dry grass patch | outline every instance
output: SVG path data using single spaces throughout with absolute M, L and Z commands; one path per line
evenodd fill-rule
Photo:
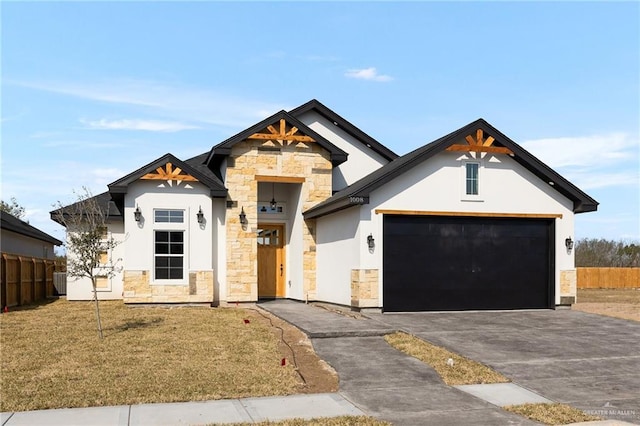
M 234 424 L 234 426 L 391 426 L 392 424 L 387 422 L 364 416 L 340 416 L 342 417 L 322 418 L 308 420 L 302 419 L 293 419 L 275 422 L 270 421 L 255 423 L 244 423 Z M 208 426 L 214 426 L 215 424 Z
M 502 383 L 509 382 L 510 380 L 486 366 L 449 351 L 441 347 L 436 346 L 418 338 L 402 332 L 398 332 L 385 336 L 385 340 L 393 347 L 426 363 L 436 370 L 436 371 L 447 385 L 485 384 L 486 383 Z M 453 360 L 453 365 L 448 364 L 449 359 Z
M 555 403 L 551 404 L 539 403 L 541 404 L 526 404 L 503 407 L 506 410 L 526 417 L 532 420 L 540 422 L 549 425 L 564 425 L 574 423 L 601 420 L 599 417 L 586 414 L 580 410 L 568 405 Z
M 204 400 L 292 394 L 301 383 L 292 366 L 281 367 L 277 339 L 265 320 L 255 312 L 245 310 L 201 307 L 127 307 L 121 301 L 101 302 L 101 308 L 105 338 L 101 341 L 97 336 L 93 306 L 88 302 L 71 302 L 60 300 L 44 305 L 17 309 L 0 316 L 1 375 L 0 380 L 0 411 L 17 411 L 55 408 Z
M 577 303 L 571 308 L 573 309 L 585 312 L 598 314 L 636 321 L 640 321 L 640 289 L 578 289 L 577 298 Z

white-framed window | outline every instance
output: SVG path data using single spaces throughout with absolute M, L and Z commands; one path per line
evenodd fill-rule
M 184 223 L 184 210 L 162 209 L 154 209 L 154 223 Z
M 479 195 L 479 172 L 480 164 L 475 162 L 466 162 L 465 167 L 465 191 L 466 195 Z
M 154 277 L 156 281 L 180 281 L 184 279 L 185 251 L 185 232 L 181 230 L 154 230 Z
M 462 195 L 462 200 L 469 201 L 482 201 L 481 194 L 482 196 L 482 161 L 467 160 L 462 162 L 462 187 L 461 191 Z

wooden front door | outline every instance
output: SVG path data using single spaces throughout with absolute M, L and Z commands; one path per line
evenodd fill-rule
M 258 228 L 257 233 L 258 255 L 258 298 L 272 298 L 285 296 L 285 288 L 284 284 L 285 280 L 284 231 L 284 225 L 261 224 Z

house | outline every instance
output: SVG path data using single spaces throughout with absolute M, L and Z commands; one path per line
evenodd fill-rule
M 3 253 L 26 257 L 30 257 L 44 259 L 55 259 L 54 246 L 58 246 L 64 243 L 29 224 L 6 212 L 2 211 L 0 214 L 0 248 Z
M 576 291 L 576 274 L 572 249 L 575 214 L 597 210 L 597 202 L 481 118 L 401 157 L 316 100 L 291 110 L 279 112 L 212 147 L 209 152 L 184 161 L 169 153 L 108 185 L 108 191 L 97 196 L 109 215 L 108 235 L 122 242 L 104 260 L 118 273 L 103 282 L 99 290 L 102 299 L 123 299 L 127 303 L 203 303 L 226 304 L 281 297 L 304 301 L 322 301 L 359 308 L 373 308 L 391 311 L 547 308 L 574 303 Z M 68 299 L 91 299 L 91 287 L 87 280 L 69 284 Z

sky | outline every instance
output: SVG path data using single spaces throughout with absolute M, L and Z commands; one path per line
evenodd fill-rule
M 86 187 L 94 194 L 106 191 L 108 184 L 169 152 L 184 160 L 208 151 L 212 146 L 282 109 L 289 110 L 315 98 L 401 156 L 482 117 L 599 202 L 598 212 L 576 215 L 575 238 L 640 239 L 640 6 L 639 2 L 91 2 L 5 2 L 0 3 L 1 35 L 1 198 L 7 202 L 13 196 L 25 207 L 28 222 L 59 239 L 64 239 L 64 229 L 49 219 L 49 213 L 57 202 L 74 202 L 74 192 Z

